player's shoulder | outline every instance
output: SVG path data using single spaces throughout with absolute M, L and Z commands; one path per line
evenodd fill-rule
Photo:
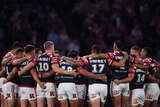
M 142 62 L 147 63 L 151 63 L 152 62 L 152 58 L 146 58 L 142 60 L 144 61 Z

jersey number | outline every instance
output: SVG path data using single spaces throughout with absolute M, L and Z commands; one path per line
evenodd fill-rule
M 10 68 L 6 67 L 6 72 L 7 76 L 9 73 L 9 69 Z
M 95 73 L 101 73 L 102 72 L 104 68 L 104 64 L 100 64 L 96 65 L 98 64 L 93 64 L 92 67 L 93 68 L 92 72 Z M 99 69 L 98 70 L 98 68 L 99 68 Z
M 49 66 L 48 63 L 39 63 L 39 71 L 48 71 L 49 70 Z
M 137 82 L 144 82 L 145 76 L 145 74 L 140 74 L 136 75 L 138 76 Z
M 69 67 L 63 66 L 62 67 L 63 69 L 68 71 L 72 71 L 73 70 L 72 67 L 68 66 Z

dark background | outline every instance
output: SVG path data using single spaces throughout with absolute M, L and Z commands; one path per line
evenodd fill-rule
M 14 41 L 18 41 L 22 42 L 24 46 L 27 44 L 33 44 L 42 49 L 43 44 L 46 40 L 50 40 L 54 42 L 57 50 L 59 50 L 62 54 L 66 54 L 70 50 L 77 50 L 80 55 L 85 55 L 90 53 L 91 46 L 96 43 L 101 45 L 104 52 L 108 51 L 112 51 L 112 46 L 115 40 L 121 39 L 125 44 L 125 50 L 129 51 L 130 47 L 134 45 L 138 45 L 142 48 L 145 46 L 150 46 L 153 50 L 153 57 L 159 60 L 160 58 L 160 0 L 0 0 L 0 60 L 4 55 L 5 53 L 11 49 L 11 46 Z

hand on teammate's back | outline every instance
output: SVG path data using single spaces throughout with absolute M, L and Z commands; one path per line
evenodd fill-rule
M 116 79 L 115 78 L 114 82 L 117 86 L 118 85 L 120 84 L 120 80 Z
M 76 71 L 78 70 L 71 70 L 73 71 L 68 71 L 68 72 L 71 76 L 76 77 L 77 76 L 77 72 Z
M 41 82 L 37 84 L 39 84 L 39 85 L 42 89 L 46 89 L 45 83 L 43 82 Z
M 107 82 L 107 76 L 99 76 L 98 80 L 99 78 L 99 80 Z

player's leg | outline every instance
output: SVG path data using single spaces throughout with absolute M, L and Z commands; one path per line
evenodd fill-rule
M 91 107 L 100 107 L 100 98 L 97 99 L 91 100 L 90 101 Z
M 21 107 L 28 107 L 28 100 L 22 100 L 20 101 L 21 103 L 20 102 Z
M 154 86 L 153 83 L 148 83 L 146 87 L 145 86 L 146 90 L 145 88 L 146 92 L 146 97 L 144 107 L 151 107 L 152 105 L 152 103 L 154 99 L 155 93 L 156 91 Z
M 8 101 L 7 104 L 8 102 L 8 107 L 14 107 L 17 102 L 18 96 L 18 86 L 16 84 L 9 82 L 9 93 L 8 91 L 9 97 L 7 97 Z
M 121 84 L 117 85 L 113 82 L 112 81 L 111 88 L 111 93 L 114 107 L 121 107 L 121 85 L 119 85 Z
M 4 107 L 8 107 L 8 101 L 5 97 L 4 102 Z
M 7 107 L 8 106 L 7 103 L 7 98 L 8 86 L 7 87 L 8 83 L 5 84 L 3 84 L 2 87 L 2 93 L 3 93 L 1 97 L 3 97 L 4 101 L 3 102 L 4 106 L 2 107 Z
M 1 94 L 1 107 L 4 107 L 4 96 L 5 95 Z
M 31 100 L 29 101 L 30 105 L 30 107 L 37 107 L 37 99 L 33 100 Z
M 37 90 L 36 88 L 37 96 L 37 107 L 46 107 L 46 99 L 45 96 L 46 98 L 45 94 L 45 90 L 40 88 L 40 87 L 37 83 Z
M 100 107 L 104 107 L 104 103 L 105 104 L 108 92 L 108 86 L 105 84 L 100 84 L 99 87 L 97 86 L 98 89 L 96 90 L 100 89 L 98 88 L 101 87 L 100 92 Z
M 18 94 L 17 102 L 16 106 L 19 107 L 21 107 L 21 103 L 20 96 Z
M 64 83 L 60 83 L 58 87 L 58 98 L 60 105 L 60 107 L 69 107 L 67 98 L 67 94 L 65 90 L 65 85 L 64 87 L 65 84 Z M 66 87 L 68 87 L 67 85 Z
M 122 96 L 121 100 L 122 98 L 122 102 L 120 103 L 122 103 L 122 107 L 127 107 L 128 101 L 128 97 L 126 96 Z
M 2 96 L 3 94 L 2 88 L 4 79 L 2 76 L 0 79 L 0 107 L 4 107 L 4 97 Z
M 44 98 L 37 98 L 37 107 L 46 107 L 46 99 Z
M 149 101 L 145 100 L 144 107 L 151 107 L 151 105 L 152 101 Z
M 112 100 L 113 98 L 113 103 L 114 107 L 121 107 L 121 95 L 117 95 L 119 96 L 113 96 L 113 97 Z
M 135 90 L 131 90 L 130 93 L 130 107 L 138 107 L 138 101 L 137 96 L 138 98 L 136 91 Z
M 24 96 L 27 96 L 25 97 L 29 102 L 27 107 L 37 107 L 37 99 L 36 95 L 35 88 L 25 87 L 24 89 L 23 87 L 20 89 L 23 89 L 21 90 L 26 92 L 23 92 L 25 95 Z M 23 95 L 23 94 L 22 94 L 21 97 L 22 99 Z
M 78 107 L 83 107 L 84 103 L 84 101 L 86 93 L 86 85 L 84 84 L 80 85 L 76 85 L 77 92 L 78 96 Z
M 78 96 L 76 87 L 75 83 L 64 83 L 63 86 L 65 90 L 69 100 L 70 107 L 78 107 Z M 65 86 L 66 86 L 66 87 L 65 88 Z
M 153 99 L 151 106 L 153 107 L 157 107 L 158 105 L 158 99 L 160 94 L 160 90 L 158 84 L 154 83 L 156 84 L 153 84 L 154 91 L 153 89 L 154 92 Z
M 97 91 L 97 87 L 96 84 L 91 84 L 93 85 L 89 85 L 88 92 L 90 102 L 91 106 L 92 107 L 100 107 L 100 96 L 98 92 L 100 91 Z
M 84 103 L 84 99 L 80 99 L 79 97 L 78 102 L 78 107 L 83 107 Z
M 56 98 L 47 98 L 47 103 L 48 107 L 55 107 L 56 102 Z
M 153 100 L 151 104 L 151 107 L 157 107 L 158 103 L 157 105 L 157 100 Z
M 128 107 L 128 103 L 129 93 L 129 83 L 124 83 L 126 84 L 121 84 L 122 89 L 122 93 L 121 104 L 122 107 Z
M 68 104 L 68 100 L 66 99 L 67 100 L 62 100 L 58 101 L 60 102 L 60 107 L 69 107 Z
M 49 107 L 55 107 L 56 101 L 56 87 L 54 83 L 46 83 L 46 91 L 47 89 L 46 93 L 47 105 Z
M 78 99 L 76 100 L 69 100 L 70 106 L 71 107 L 78 107 Z

